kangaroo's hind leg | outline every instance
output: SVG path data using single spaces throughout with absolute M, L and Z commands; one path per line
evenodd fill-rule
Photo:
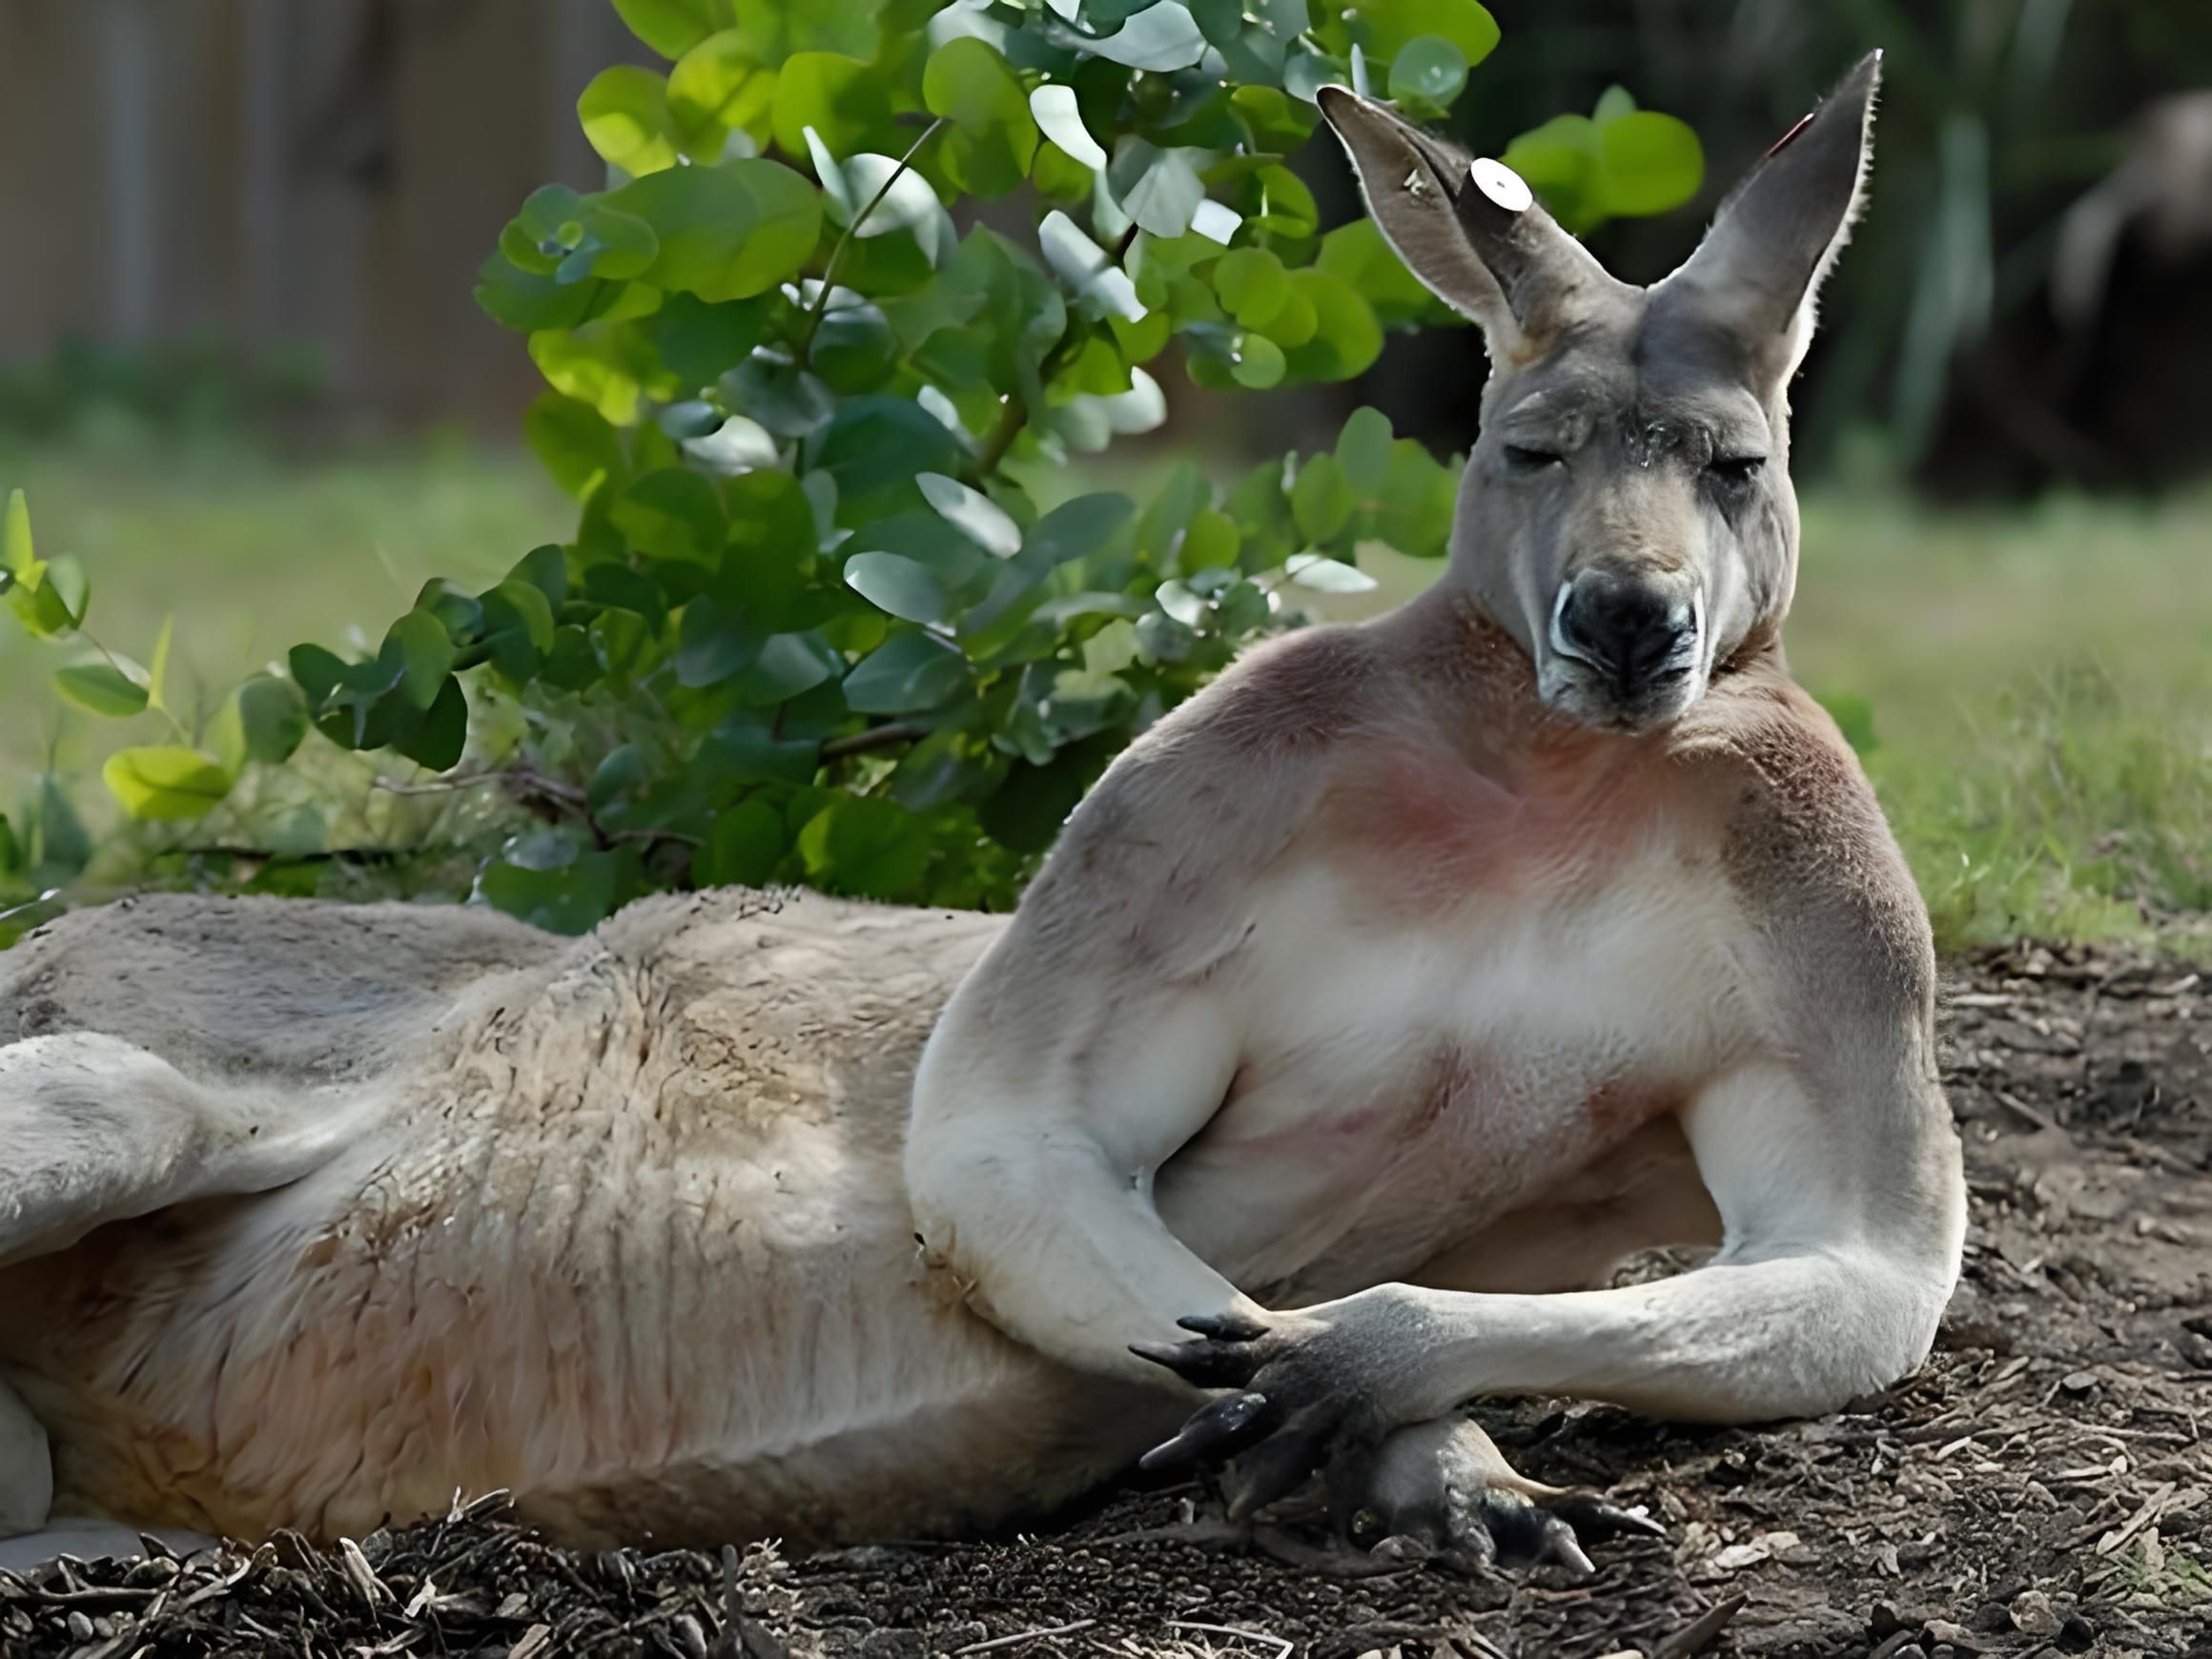
M 317 1100 L 313 1090 L 214 1089 L 192 1080 L 161 1058 L 118 1038 L 82 1032 L 31 1037 L 0 1048 L 0 1267 L 63 1250 L 104 1224 L 136 1218 L 191 1198 L 264 1191 L 296 1180 L 357 1137 L 366 1100 Z M 0 1377 L 0 1538 L 43 1526 L 51 1499 L 51 1469 L 45 1432 L 14 1391 Z

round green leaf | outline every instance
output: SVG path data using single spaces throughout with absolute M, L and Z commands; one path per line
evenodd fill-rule
M 1442 36 L 1423 34 L 1408 42 L 1391 61 L 1388 82 L 1390 96 L 1395 100 L 1416 103 L 1446 110 L 1464 91 L 1468 72 L 1467 60 L 1459 47 Z
M 686 148 L 698 161 L 717 158 L 730 131 L 743 131 L 760 142 L 771 132 L 773 100 L 778 77 L 775 71 L 763 65 L 739 30 L 725 30 L 702 39 L 683 55 L 668 74 L 666 95 L 668 107 Z
M 1213 274 L 1214 286 L 1224 307 L 1237 321 L 1248 327 L 1260 327 L 1280 309 L 1291 294 L 1290 285 L 1281 261 L 1272 252 L 1258 248 L 1243 248 L 1225 254 L 1216 264 Z
M 1023 536 L 1017 522 L 1003 509 L 986 496 L 952 478 L 941 474 L 924 473 L 916 481 L 931 507 L 980 547 L 998 558 L 1011 558 L 1020 550 Z
M 1704 163 L 1701 145 L 1694 131 L 1677 118 L 1651 111 L 1632 111 L 1598 124 L 1604 210 L 1611 215 L 1631 215 L 1660 214 L 1693 198 L 1702 182 Z
M 1372 407 L 1362 406 L 1348 417 L 1338 440 L 1335 453 L 1349 486 L 1362 497 L 1371 497 L 1382 490 L 1391 461 L 1392 431 L 1387 418 Z
M 264 673 L 252 676 L 238 687 L 232 700 L 246 757 L 266 764 L 280 764 L 290 758 L 304 738 L 308 724 L 305 699 L 299 687 L 289 679 Z
M 679 150 L 679 133 L 667 101 L 666 78 L 640 66 L 624 65 L 600 72 L 579 97 L 577 109 L 585 137 L 595 151 L 608 162 L 637 177 L 675 166 Z
M 431 771 L 444 771 L 457 764 L 464 750 L 467 733 L 467 704 L 458 679 L 449 674 L 441 682 L 427 710 L 408 728 L 392 738 L 391 748 Z
M 1162 0 L 1131 15 L 1114 34 L 1082 42 L 1081 51 L 1137 70 L 1162 72 L 1181 70 L 1197 65 L 1206 50 L 1206 39 L 1189 10 L 1176 0 Z
M 926 631 L 897 632 L 852 669 L 844 680 L 846 704 L 857 712 L 889 715 L 910 714 L 932 708 L 946 701 L 967 679 L 967 660 L 955 646 Z
M 787 830 L 780 812 L 764 801 L 749 798 L 717 813 L 705 846 L 694 859 L 693 879 L 703 886 L 766 887 L 771 881 L 787 849 Z
M 889 80 L 866 62 L 832 52 L 808 51 L 795 54 L 787 61 L 777 81 L 772 109 L 772 128 L 778 147 L 796 158 L 809 155 L 804 131 L 810 125 L 830 151 L 838 157 L 880 147 L 894 137 Z
M 714 685 L 750 666 L 759 658 L 766 640 L 762 629 L 748 619 L 742 609 L 709 593 L 691 599 L 683 608 L 675 664 L 678 684 L 696 689 Z
M 142 711 L 148 705 L 147 687 L 131 679 L 112 664 L 100 663 L 65 667 L 56 671 L 52 679 L 56 689 L 65 699 L 88 711 L 111 718 L 126 718 Z
M 964 35 L 948 42 L 931 55 L 923 76 L 924 102 L 932 113 L 951 120 L 954 130 L 942 139 L 941 158 L 947 174 L 969 194 L 991 197 L 1013 190 L 1026 178 L 1039 142 L 1039 131 L 1018 78 L 999 52 L 981 39 Z
M 1439 36 L 1458 50 L 1469 67 L 1482 63 L 1497 46 L 1502 33 L 1492 14 L 1477 0 L 1365 0 L 1355 14 L 1362 30 L 1358 40 L 1372 62 L 1393 63 L 1409 42 L 1422 35 Z
M 823 432 L 811 458 L 813 467 L 830 475 L 837 486 L 837 522 L 852 528 L 897 511 L 917 509 L 925 503 L 914 479 L 923 472 L 950 473 L 959 468 L 963 457 L 957 440 L 936 418 L 912 401 L 898 398 L 862 397 L 844 403 Z
M 1291 580 L 1298 584 L 1318 591 L 1338 594 L 1354 594 L 1373 591 L 1379 585 L 1374 578 L 1353 565 L 1318 553 L 1301 553 L 1288 560 L 1284 568 Z
M 1181 150 L 1158 151 L 1140 143 L 1123 154 L 1132 159 L 1127 167 L 1117 162 L 1113 174 L 1122 193 L 1121 206 L 1129 218 L 1155 236 L 1173 238 L 1184 236 L 1191 228 L 1194 215 L 1205 198 L 1205 187 L 1189 155 Z
M 1217 509 L 1207 507 L 1195 515 L 1185 532 L 1175 561 L 1176 567 L 1185 571 L 1232 566 L 1237 561 L 1240 539 L 1235 521 Z
M 663 56 L 675 59 L 689 51 L 716 28 L 727 7 L 719 0 L 613 0 L 614 8 L 622 19 L 638 37 Z
M 846 562 L 843 574 L 847 584 L 879 609 L 905 620 L 919 623 L 942 623 L 948 608 L 948 598 L 935 574 L 925 564 L 894 553 L 873 551 L 857 553 Z
M 688 468 L 658 469 L 635 481 L 623 491 L 611 510 L 612 522 L 636 550 L 653 558 L 686 561 L 704 565 L 716 562 L 728 532 L 727 516 L 711 481 Z
M 1096 551 L 1121 531 L 1136 515 L 1136 503 L 1127 496 L 1113 492 L 1099 492 L 1077 497 L 1057 506 L 1040 520 L 1024 540 L 1021 562 L 1055 565 Z
M 417 710 L 426 710 L 435 700 L 455 659 L 455 646 L 443 624 L 430 612 L 414 609 L 391 624 L 379 658 L 379 666 L 399 667 L 398 690 L 407 704 Z
M 748 157 L 717 165 L 672 168 L 633 181 L 604 198 L 610 206 L 647 221 L 659 238 L 659 254 L 642 278 L 661 289 L 691 293 L 709 302 L 740 299 L 765 292 L 797 273 L 812 255 L 821 231 L 819 195 L 800 174 L 777 162 Z
M 1586 115 L 1562 114 L 1513 139 L 1501 160 L 1523 178 L 1566 228 L 1573 232 L 1586 228 L 1604 217 L 1599 135 L 1595 124 Z
M 1291 494 L 1293 518 L 1301 535 L 1311 543 L 1327 543 L 1350 521 L 1356 502 L 1343 470 L 1333 455 L 1323 454 L 1312 457 L 1299 470 Z
M 884 9 L 883 0 L 839 0 L 826 5 L 823 0 L 734 0 L 735 28 L 761 63 L 773 67 L 801 51 L 821 50 L 864 59 L 874 57 L 877 42 L 877 14 Z
M 1095 172 L 1107 166 L 1108 155 L 1083 123 L 1075 88 L 1064 84 L 1039 86 L 1029 97 L 1031 113 L 1041 132 L 1058 150 L 1085 169 Z
M 1369 215 L 1362 215 L 1325 235 L 1314 266 L 1346 282 L 1369 303 L 1385 327 L 1419 321 L 1436 323 L 1463 320 L 1444 307 L 1410 272 Z M 1269 333 L 1282 344 L 1302 343 L 1285 340 L 1271 327 Z
M 822 381 L 840 394 L 852 395 L 877 389 L 888 377 L 897 358 L 897 344 L 884 313 L 875 304 L 865 302 L 833 306 L 824 314 L 809 351 L 809 363 Z
M 907 896 L 925 874 L 930 857 L 930 839 L 923 821 L 890 801 L 850 795 L 838 799 L 806 823 L 796 841 L 810 881 L 832 891 L 889 900 Z
M 754 662 L 732 680 L 732 688 L 743 702 L 756 707 L 784 702 L 821 685 L 845 670 L 845 658 L 816 631 L 809 630 L 772 635 L 763 645 Z
M 1381 353 L 1383 337 L 1371 309 L 1346 283 L 1317 270 L 1307 269 L 1291 273 L 1292 289 L 1311 304 L 1318 319 L 1315 334 L 1307 343 L 1287 354 L 1289 372 L 1301 379 L 1321 381 L 1344 380 L 1364 372 Z
M 186 821 L 205 816 L 229 794 L 233 779 L 214 759 L 194 749 L 178 747 L 146 747 L 122 749 L 108 759 L 103 768 L 104 782 L 133 818 L 153 821 Z
M 524 438 L 557 484 L 566 493 L 582 501 L 605 480 L 621 480 L 626 470 L 620 436 L 594 406 L 549 392 L 536 399 L 524 416 Z
M 659 393 L 674 390 L 646 342 L 626 328 L 594 329 L 583 334 L 546 330 L 530 335 L 527 350 L 549 384 L 557 391 L 596 410 L 603 419 L 617 426 L 634 425 L 640 417 L 642 399 L 649 391 Z

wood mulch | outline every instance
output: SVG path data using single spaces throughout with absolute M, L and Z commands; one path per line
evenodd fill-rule
M 1483 1408 L 1497 1437 L 1526 1471 L 1648 1505 L 1669 1535 L 1597 1544 L 1598 1575 L 1577 1583 L 1556 1568 L 1472 1577 L 1324 1554 L 1320 1535 L 1286 1525 L 1232 1534 L 1196 1487 L 1110 1494 L 1047 1532 L 960 1546 L 885 1546 L 787 1560 L 766 1546 L 722 1552 L 562 1551 L 511 1522 L 496 1494 L 434 1521 L 317 1551 L 293 1536 L 179 1560 L 158 1547 L 138 1562 L 60 1563 L 33 1581 L 0 1574 L 0 1654 L 9 1659 L 199 1659 L 201 1655 L 668 1655 L 675 1659 L 1114 1655 L 1131 1659 L 1475 1659 L 1730 1654 L 1783 1659 L 2212 1655 L 2212 973 L 2141 952 L 2018 946 L 1951 965 L 1944 1023 L 1952 1098 L 1967 1146 L 1974 1220 L 1964 1279 L 1929 1366 L 1886 1395 L 1823 1420 L 1755 1430 L 1658 1426 L 1612 1410 L 1531 1401 Z

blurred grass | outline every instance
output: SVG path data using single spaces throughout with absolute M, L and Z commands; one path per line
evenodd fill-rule
M 1815 498 L 1806 511 L 1804 565 L 1789 642 L 1796 673 L 1816 693 L 1853 692 L 1871 703 L 1878 745 L 1864 759 L 1929 903 L 1940 941 L 1949 946 L 2023 932 L 2064 937 L 2139 932 L 2161 923 L 2202 931 L 2212 909 L 2212 495 L 2198 493 L 2153 504 L 2055 500 L 2021 513 L 1932 517 L 1894 499 Z
M 1817 694 L 1864 700 L 1877 742 L 1864 757 L 1949 948 L 2017 932 L 2090 937 L 2212 923 L 2212 494 L 2149 505 L 2056 501 L 2023 512 L 1940 516 L 1879 490 L 1810 494 L 1805 510 L 1805 563 L 1789 637 L 1793 667 Z M 110 648 L 143 659 L 165 614 L 175 614 L 178 701 L 214 703 L 238 675 L 304 639 L 343 645 L 356 626 L 377 636 L 429 574 L 487 583 L 531 546 L 567 534 L 572 514 L 526 458 L 436 442 L 295 466 L 230 450 L 0 453 L 0 489 L 27 487 L 43 554 L 75 551 L 92 577 L 92 629 Z M 0 808 L 13 804 L 43 768 L 86 775 L 113 742 L 158 739 L 63 710 L 45 689 L 46 673 L 69 658 L 0 626 Z M 1157 463 L 1066 471 L 1038 489 L 1039 498 L 1105 483 L 1141 489 Z M 1384 556 L 1374 563 L 1389 599 L 1417 590 L 1437 567 Z
M 436 439 L 310 463 L 288 464 L 254 445 L 198 441 L 168 448 L 144 436 L 124 443 L 0 450 L 0 492 L 27 490 L 40 556 L 77 555 L 92 580 L 89 630 L 106 648 L 145 663 L 165 617 L 175 617 L 171 700 L 183 711 L 215 705 L 241 676 L 306 640 L 340 647 L 356 626 L 377 639 L 432 574 L 488 584 L 531 546 L 573 533 L 573 510 L 529 458 Z M 51 669 L 96 654 L 31 640 L 10 624 L 0 633 L 0 809 L 21 794 L 19 779 L 48 767 L 84 771 L 120 743 L 159 741 L 152 718 L 118 726 L 70 710 L 45 688 Z

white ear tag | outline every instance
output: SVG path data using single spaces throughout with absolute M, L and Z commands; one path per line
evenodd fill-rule
M 1530 188 L 1518 174 L 1499 161 L 1488 158 L 1479 158 L 1472 162 L 1469 170 L 1471 181 L 1484 195 L 1498 207 L 1511 213 L 1521 213 L 1532 206 L 1533 196 Z

